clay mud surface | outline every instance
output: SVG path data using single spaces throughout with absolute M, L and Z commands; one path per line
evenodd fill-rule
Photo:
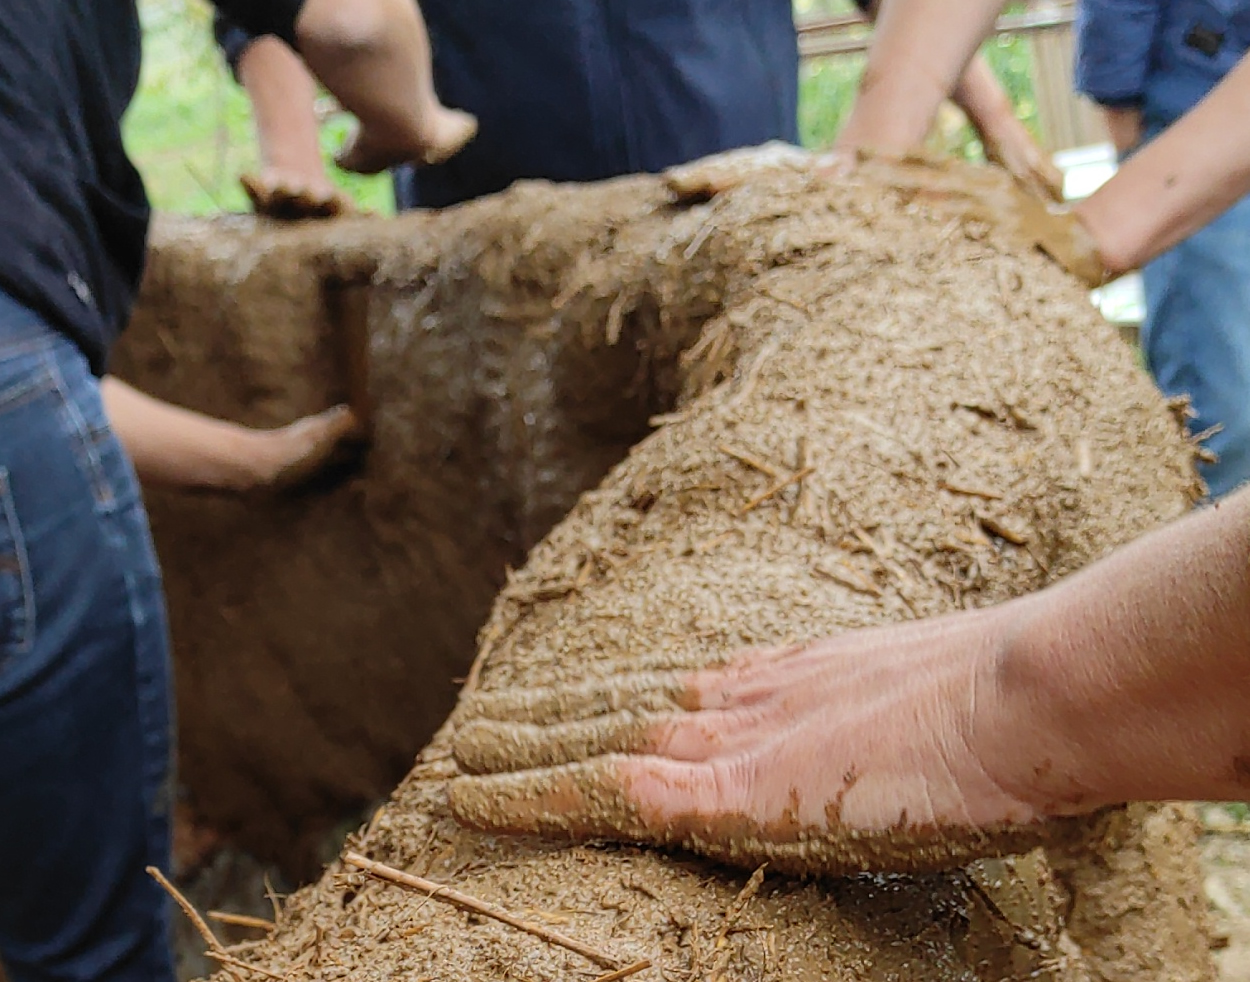
M 524 689 L 609 680 L 624 669 L 663 671 L 714 663 L 735 650 L 987 604 L 1043 586 L 1186 510 L 1199 493 L 1180 423 L 1079 288 L 1045 259 L 872 165 L 839 186 L 786 166 L 750 177 L 702 204 L 675 206 L 662 181 L 644 177 L 584 189 L 534 185 L 441 214 L 295 230 L 165 225 L 146 316 L 124 364 L 138 383 L 214 411 L 264 423 L 322 406 L 337 393 L 330 326 L 318 297 L 324 279 L 370 277 L 371 392 L 378 409 L 378 442 L 365 473 L 329 496 L 266 506 L 162 500 L 154 508 L 172 596 L 182 705 L 198 715 L 203 740 L 188 748 L 187 779 L 202 809 L 219 788 L 239 807 L 290 815 L 350 788 L 371 789 L 420 742 L 472 650 L 458 645 L 481 618 L 501 572 L 587 484 L 620 460 L 506 579 L 480 634 L 476 697 L 464 699 L 386 805 L 349 844 L 369 858 L 457 889 L 578 939 L 618 965 L 651 959 L 643 979 L 1205 979 L 1211 976 L 1191 819 L 1183 808 L 1138 806 L 1110 818 L 1088 851 L 987 860 L 954 873 L 855 877 L 817 883 L 772 876 L 735 904 L 749 877 L 700 858 L 627 847 L 504 840 L 461 830 L 447 810 L 456 738 L 486 698 Z M 287 904 L 274 935 L 236 955 L 284 978 L 593 979 L 603 966 L 528 934 L 337 864 Z M 206 738 L 238 727 L 224 754 Z

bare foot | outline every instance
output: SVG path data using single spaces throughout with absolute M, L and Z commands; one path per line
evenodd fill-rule
M 355 204 L 348 195 L 324 179 L 308 180 L 297 174 L 269 168 L 259 175 L 242 175 L 240 182 L 248 196 L 256 214 L 273 219 L 288 221 L 319 218 L 332 218 L 352 214 L 356 211 Z
M 457 818 L 472 827 L 586 838 L 609 837 L 690 848 L 720 859 L 748 865 L 765 861 L 796 873 L 938 868 L 1032 847 L 1049 834 L 1073 830 L 1041 822 L 1061 807 L 1027 794 L 1035 767 L 1030 746 L 1003 739 L 1019 725 L 999 688 L 997 666 L 1013 625 L 1013 604 L 997 608 L 749 655 L 720 670 L 687 675 L 614 676 L 600 687 L 496 697 L 481 692 L 467 706 L 491 718 L 470 722 L 460 728 L 456 756 L 466 770 L 538 768 L 454 781 L 451 802 Z
M 428 166 L 445 162 L 463 149 L 477 134 L 478 122 L 475 116 L 463 111 L 438 105 L 423 115 L 420 132 L 408 143 L 397 142 L 388 134 L 376 134 L 368 128 L 362 128 L 352 135 L 337 156 L 337 164 L 345 170 L 365 174 L 378 173 L 396 165 L 410 162 Z
M 347 406 L 337 406 L 318 414 L 302 418 L 284 427 L 255 434 L 251 466 L 252 480 L 250 489 L 271 492 L 288 492 L 300 489 L 333 469 L 351 464 L 358 460 L 366 445 L 365 429 L 355 415 Z

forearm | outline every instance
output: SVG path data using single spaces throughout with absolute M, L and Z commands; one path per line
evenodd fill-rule
M 260 434 L 240 425 L 219 420 L 154 399 L 109 375 L 102 381 L 101 391 L 106 411 L 115 432 L 130 456 L 140 478 L 149 483 L 179 488 L 233 490 L 245 490 L 257 484 L 257 476 L 249 461 L 256 455 L 253 445 Z
M 1250 492 L 1245 491 L 1141 540 L 1026 603 L 1015 636 L 998 666 L 998 680 L 1038 756 L 1033 793 L 1043 794 L 1049 810 L 1076 810 L 1128 800 L 1195 799 L 1241 799 L 1250 795 Z
M 324 166 L 320 151 L 318 127 L 314 109 L 316 84 L 300 57 L 278 38 L 266 35 L 253 41 L 240 57 L 237 68 L 238 78 L 248 93 L 253 109 L 263 165 L 311 178 L 324 178 Z
M 940 104 L 951 93 L 1003 5 L 1003 0 L 964 0 L 959 18 L 952 17 L 949 0 L 890 0 L 880 11 L 866 68 L 853 111 L 837 142 L 844 147 L 865 147 L 887 152 L 906 152 L 924 142 Z
M 1250 129 L 1244 122 L 1250 115 L 1250 60 L 1245 59 L 1194 109 L 1121 166 L 1117 175 L 1077 208 L 1076 213 L 1095 239 L 1109 271 L 1116 274 L 1136 268 L 1172 247 L 1212 220 L 1250 191 Z
M 952 99 L 966 115 L 974 127 L 981 133 L 993 132 L 1017 121 L 1009 97 L 998 82 L 985 58 L 975 55 L 952 91 Z

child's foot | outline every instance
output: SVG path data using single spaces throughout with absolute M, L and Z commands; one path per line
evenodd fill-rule
M 259 175 L 241 175 L 240 181 L 257 215 L 283 221 L 319 218 L 333 218 L 354 213 L 356 209 L 351 198 L 324 178 L 310 181 L 293 173 L 268 167 Z
M 441 106 L 428 116 L 429 122 L 426 128 L 429 135 L 420 162 L 426 165 L 436 165 L 444 162 L 458 153 L 476 136 L 478 129 L 478 122 L 475 116 L 464 111 Z
M 437 105 L 433 110 L 423 114 L 419 132 L 407 143 L 396 143 L 392 134 L 379 134 L 364 126 L 350 137 L 336 158 L 337 165 L 347 171 L 365 174 L 374 174 L 405 162 L 426 166 L 445 162 L 465 147 L 477 135 L 478 125 L 476 117 L 466 112 Z

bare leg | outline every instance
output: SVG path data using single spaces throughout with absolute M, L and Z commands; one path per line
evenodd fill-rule
M 104 379 L 100 389 L 109 419 L 142 480 L 179 489 L 235 492 L 290 489 L 307 482 L 360 444 L 360 426 L 351 411 L 342 405 L 274 430 L 260 430 L 220 420 L 155 399 L 110 376 Z
M 300 58 L 282 40 L 268 35 L 251 42 L 238 61 L 238 77 L 251 99 L 262 163 L 260 175 L 245 175 L 240 179 L 257 213 L 283 219 L 336 216 L 353 210 L 351 199 L 331 183 L 322 157 L 314 108 L 317 84 Z
M 412 0 L 376 0 L 368 6 L 339 4 L 331 0 L 307 0 L 297 24 L 303 54 L 308 63 L 347 108 L 358 116 L 362 127 L 339 155 L 340 167 L 362 173 L 375 173 L 407 160 L 430 165 L 444 161 L 464 147 L 477 132 L 477 120 L 470 114 L 442 106 L 434 90 L 430 44 L 425 24 Z
M 471 114 L 444 106 L 437 96 L 433 81 L 432 54 L 426 26 L 423 17 L 418 16 L 419 30 L 418 59 L 420 63 L 418 82 L 420 123 L 425 151 L 420 162 L 427 164 L 441 163 L 457 153 L 477 134 L 477 120 Z

